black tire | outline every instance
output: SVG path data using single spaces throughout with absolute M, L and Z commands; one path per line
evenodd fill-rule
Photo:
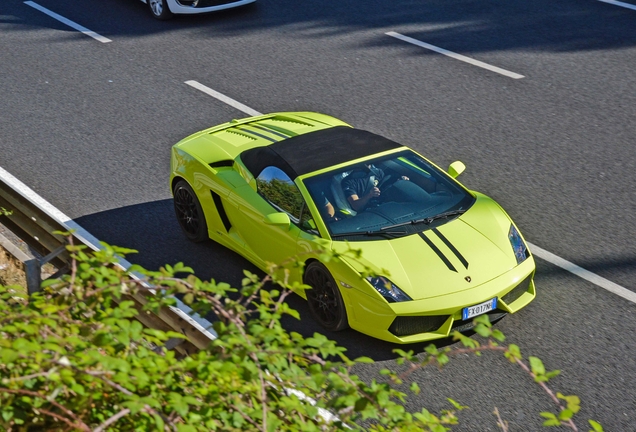
M 147 0 L 148 5 L 151 13 L 153 17 L 159 20 L 165 20 L 172 19 L 173 15 L 168 6 L 166 0 Z
M 173 201 L 175 213 L 180 226 L 188 239 L 194 242 L 200 242 L 208 239 L 207 225 L 203 211 L 196 195 L 188 183 L 184 180 L 180 180 L 176 184 L 173 191 L 174 198 Z
M 348 323 L 346 309 L 338 286 L 330 273 L 325 266 L 318 262 L 314 261 L 306 267 L 303 278 L 305 284 L 311 286 L 311 289 L 307 290 L 307 298 L 310 311 L 315 320 L 326 329 L 332 331 L 338 331 L 348 328 Z

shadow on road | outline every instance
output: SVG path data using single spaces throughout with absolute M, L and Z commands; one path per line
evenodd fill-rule
M 138 254 L 127 256 L 130 261 L 152 270 L 157 269 L 165 264 L 173 264 L 180 261 L 193 268 L 197 276 L 204 280 L 212 279 L 229 283 L 233 286 L 240 286 L 244 269 L 259 274 L 263 274 L 255 266 L 234 252 L 211 241 L 196 243 L 189 242 L 182 233 L 174 217 L 171 199 L 124 207 L 78 218 L 77 222 L 99 239 L 108 243 L 138 250 Z M 337 342 L 342 346 L 347 348 L 347 354 L 352 358 L 368 356 L 377 361 L 392 359 L 398 357 L 392 351 L 397 348 L 421 352 L 427 344 L 397 345 L 372 338 L 351 329 L 339 332 L 326 331 L 313 321 L 305 301 L 298 295 L 289 296 L 288 303 L 301 314 L 301 321 L 287 316 L 282 322 L 289 331 L 295 331 L 305 336 L 318 332 Z M 627 267 L 636 271 L 636 257 L 627 257 L 623 260 L 599 260 L 592 262 L 578 264 L 591 271 L 616 267 Z M 552 265 L 543 265 L 540 261 L 536 277 L 562 277 L 564 271 Z M 435 345 L 440 347 L 454 343 L 450 338 L 436 341 Z
M 255 266 L 234 252 L 211 241 L 196 244 L 188 241 L 182 233 L 173 213 L 172 200 L 161 200 L 107 211 L 78 218 L 77 222 L 100 240 L 111 244 L 134 249 L 140 253 L 127 256 L 129 261 L 152 270 L 157 269 L 163 265 L 183 262 L 194 269 L 197 276 L 205 280 L 212 279 L 229 283 L 233 286 L 240 286 L 244 269 L 257 273 L 262 274 Z M 376 360 L 385 360 L 397 357 L 391 350 L 398 348 L 420 352 L 426 344 L 398 345 L 385 342 L 369 337 L 350 329 L 339 332 L 328 332 L 315 323 L 311 317 L 305 300 L 295 294 L 288 298 L 288 303 L 301 314 L 301 321 L 287 316 L 282 322 L 289 331 L 295 331 L 307 337 L 318 331 L 347 348 L 347 354 L 352 358 L 368 356 Z M 435 343 L 439 346 L 449 345 L 453 340 L 443 340 Z
M 543 1 L 514 3 L 490 1 L 462 0 L 451 2 L 443 0 L 429 0 L 425 2 L 409 0 L 328 0 L 317 2 L 300 2 L 296 0 L 260 0 L 247 6 L 205 15 L 179 16 L 167 22 L 156 21 L 150 17 L 147 6 L 140 1 L 128 0 L 87 0 L 79 8 L 75 3 L 62 0 L 42 0 L 40 4 L 107 37 L 142 37 L 165 32 L 182 33 L 186 42 L 202 44 L 207 39 L 217 39 L 270 29 L 292 33 L 294 37 L 318 38 L 364 30 L 391 29 L 425 41 L 468 53 L 513 50 L 576 51 L 614 49 L 635 46 L 636 33 L 625 30 L 633 27 L 633 11 L 597 1 L 583 2 L 553 2 Z M 68 33 L 68 37 L 79 37 L 74 30 L 27 6 L 20 0 L 7 0 L 4 6 L 10 6 L 9 13 L 0 6 L 0 24 L 11 24 L 6 28 L 16 31 L 28 31 L 48 27 Z M 377 44 L 393 43 L 404 47 L 404 43 L 386 37 L 379 33 Z M 425 50 L 413 49 L 413 55 L 431 55 Z

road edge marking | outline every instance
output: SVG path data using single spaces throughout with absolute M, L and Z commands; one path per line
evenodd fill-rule
M 113 41 L 107 38 L 80 25 L 50 10 L 32 1 L 24 1 L 24 5 L 25 4 L 32 7 L 49 16 L 86 35 L 102 43 L 108 43 Z
M 412 44 L 444 55 L 470 64 L 514 79 L 520 79 L 526 76 L 503 69 L 483 62 L 457 53 L 441 48 L 392 31 L 384 33 L 387 35 Z

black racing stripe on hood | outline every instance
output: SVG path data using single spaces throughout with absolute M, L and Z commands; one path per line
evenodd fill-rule
M 435 246 L 435 244 L 423 233 L 421 232 L 417 234 L 427 243 L 427 244 L 439 257 L 451 271 L 457 272 L 457 271 L 453 265 L 448 259 L 441 251 L 440 249 Z
M 433 228 L 432 230 L 444 243 L 456 256 L 459 259 L 466 269 L 468 269 L 469 265 L 467 261 L 461 254 L 454 246 L 437 228 Z

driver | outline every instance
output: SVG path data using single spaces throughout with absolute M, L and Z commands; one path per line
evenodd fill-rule
M 366 164 L 367 171 L 358 171 L 351 174 L 342 182 L 342 187 L 349 204 L 356 212 L 361 211 L 370 205 L 373 206 L 379 205 L 381 192 L 379 186 L 385 177 L 383 170 L 374 166 L 373 164 Z M 401 180 L 410 180 L 405 176 L 401 176 Z

